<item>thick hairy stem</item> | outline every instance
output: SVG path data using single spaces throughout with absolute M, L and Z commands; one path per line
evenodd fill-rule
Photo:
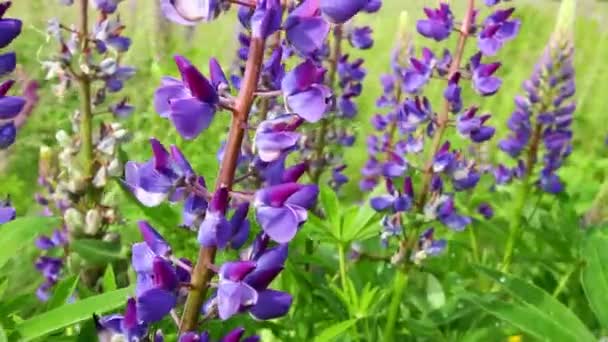
M 225 152 L 222 162 L 216 188 L 225 187 L 231 189 L 234 182 L 238 159 L 247 126 L 248 117 L 254 100 L 254 96 L 259 80 L 263 62 L 265 41 L 261 38 L 254 37 L 251 42 L 242 88 L 238 97 L 233 115 Z M 209 248 L 201 247 L 196 265 L 193 270 L 190 290 L 186 302 L 180 325 L 180 332 L 196 330 L 199 317 L 201 313 L 201 308 L 206 297 L 209 286 L 214 273 L 210 267 L 214 262 L 217 248 Z
M 81 105 L 80 112 L 81 119 L 80 126 L 81 154 L 84 176 L 87 182 L 91 182 L 93 177 L 93 173 L 94 153 L 92 137 L 92 117 L 91 84 L 91 80 L 87 74 L 84 73 L 78 76 L 76 80 L 79 84 Z M 89 0 L 80 0 L 79 25 L 78 30 L 81 41 L 81 50 L 84 57 L 89 54 L 88 12 Z
M 437 127 L 433 139 L 424 171 L 422 186 L 419 199 L 417 203 L 418 210 L 422 210 L 425 204 L 433 174 L 432 170 L 433 160 L 435 155 L 441 146 L 444 134 L 448 126 L 449 118 L 449 110 L 450 106 L 449 101 L 444 100 L 443 107 L 437 118 Z M 460 68 L 467 39 L 470 33 L 474 12 L 475 4 L 475 0 L 469 0 L 464 20 L 459 31 L 460 34 L 454 56 L 453 62 L 452 62 L 446 79 L 450 79 Z
M 540 141 L 542 137 L 542 126 L 537 124 L 532 135 L 527 155 L 524 173 L 521 185 L 522 186 L 518 189 L 515 210 L 515 217 L 510 221 L 509 230 L 509 235 L 505 247 L 501 270 L 507 272 L 511 264 L 515 245 L 521 233 L 521 227 L 523 223 L 524 214 L 523 211 L 532 185 L 530 181 L 530 176 L 534 168 L 537 158 Z

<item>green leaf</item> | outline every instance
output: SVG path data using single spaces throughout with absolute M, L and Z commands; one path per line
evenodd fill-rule
M 52 296 L 49 300 L 47 304 L 47 310 L 54 309 L 63 305 L 67 303 L 68 300 L 73 293 L 78 284 L 79 276 L 73 275 L 62 280 L 55 288 Z
M 583 247 L 583 253 L 586 263 L 581 275 L 582 284 L 590 306 L 594 312 L 598 320 L 604 328 L 608 328 L 608 298 L 606 294 L 608 293 L 608 237 L 598 234 L 592 234 L 586 240 Z
M 147 207 L 142 204 L 123 183 L 116 179 L 116 181 L 119 185 L 123 193 L 130 203 L 136 206 L 138 213 L 135 213 L 139 219 L 143 216 L 154 225 L 166 228 L 173 228 L 179 226 L 181 218 L 180 213 L 173 209 L 169 204 L 165 203 L 155 207 Z
M 1 301 L 2 300 L 7 288 L 8 288 L 8 277 L 0 282 L 0 303 Z
M 446 302 L 445 294 L 442 286 L 438 279 L 433 275 L 429 273 L 427 277 L 426 290 L 427 295 L 427 299 L 432 309 L 438 309 L 444 306 Z
M 341 336 L 343 334 L 355 324 L 357 320 L 355 318 L 350 320 L 344 321 L 333 325 L 327 328 L 322 331 L 315 337 L 314 342 L 326 342 L 335 341 L 337 337 Z
M 506 303 L 503 309 L 508 312 L 515 310 L 518 314 L 524 312 L 528 316 L 549 321 L 556 325 L 560 332 L 561 338 L 557 339 L 565 341 L 572 339 L 572 341 L 590 341 L 594 340 L 593 335 L 579 319 L 576 315 L 560 302 L 542 289 L 519 278 L 514 276 L 502 273 L 492 269 L 480 266 L 476 266 L 477 270 L 500 284 L 504 290 L 505 290 L 516 299 L 522 302 L 522 307 Z M 537 320 L 530 320 L 526 319 L 527 325 L 538 325 Z M 534 330 L 539 329 L 529 326 L 528 329 Z M 552 332 L 548 331 L 544 334 L 555 333 L 557 329 Z
M 376 220 L 377 214 L 369 205 L 363 205 L 358 207 L 354 207 L 357 213 L 349 217 L 345 217 L 344 232 L 343 231 L 344 238 L 347 242 L 358 241 L 363 241 L 375 237 L 379 235 L 380 226 Z
M 79 239 L 71 242 L 70 247 L 84 259 L 91 262 L 99 264 L 105 264 L 112 261 L 124 259 L 124 257 L 121 252 L 121 248 L 120 244 L 94 239 Z
M 340 229 L 341 227 L 341 210 L 338 199 L 334 191 L 329 187 L 325 186 L 320 188 L 320 200 L 322 205 L 328 222 L 331 230 L 339 234 L 333 234 L 340 238 L 342 234 Z
M 49 232 L 58 225 L 58 220 L 55 218 L 43 217 L 22 217 L 2 225 L 2 232 L 0 235 L 0 267 L 4 266 L 9 260 L 19 254 L 19 253 L 26 245 L 31 245 L 34 238 L 41 234 Z
M 468 295 L 466 299 L 490 314 L 520 329 L 536 339 L 543 341 L 556 341 L 554 342 L 569 341 L 573 342 L 580 341 L 594 341 L 592 340 L 579 340 L 575 333 L 569 330 L 540 311 L 532 308 L 526 305 L 521 305 L 498 300 L 485 300 L 474 295 Z
M 128 297 L 133 291 L 133 287 L 129 287 L 80 300 L 73 303 L 64 305 L 56 309 L 44 313 L 29 319 L 17 325 L 16 329 L 20 334 L 23 339 L 19 341 L 29 341 L 91 318 L 92 314 L 99 314 L 114 310 L 124 305 Z
M 104 273 L 102 281 L 102 284 L 104 292 L 106 292 L 113 291 L 117 289 L 115 274 L 113 270 L 112 264 L 108 264 Z

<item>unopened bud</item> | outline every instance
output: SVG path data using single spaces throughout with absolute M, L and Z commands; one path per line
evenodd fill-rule
M 85 234 L 93 236 L 98 233 L 102 223 L 102 218 L 99 210 L 95 209 L 90 209 L 86 214 L 84 230 Z
M 112 177 L 120 176 L 122 173 L 122 166 L 118 158 L 114 158 L 107 167 L 107 171 L 109 176 Z
M 107 183 L 108 174 L 107 172 L 107 168 L 103 165 L 97 172 L 92 181 L 93 186 L 100 188 L 104 187 Z
M 73 234 L 81 232 L 84 225 L 84 220 L 83 216 L 79 211 L 74 208 L 70 208 L 65 211 L 64 216 L 64 220 L 66 225 L 69 232 Z
M 71 144 L 71 139 L 67 132 L 64 130 L 59 130 L 58 132 L 57 130 L 56 137 L 55 135 L 57 141 L 61 147 L 69 147 Z

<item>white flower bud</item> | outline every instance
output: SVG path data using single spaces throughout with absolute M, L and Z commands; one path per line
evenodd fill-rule
M 74 208 L 68 208 L 64 214 L 64 220 L 68 230 L 71 233 L 79 233 L 82 229 L 84 225 L 84 220 L 83 216 L 79 211 Z
M 95 187 L 100 188 L 104 187 L 107 183 L 107 168 L 104 166 L 98 170 L 92 181 L 92 183 Z
M 98 233 L 102 223 L 102 218 L 98 210 L 96 209 L 90 209 L 86 214 L 84 230 L 85 234 L 90 235 L 96 235 Z

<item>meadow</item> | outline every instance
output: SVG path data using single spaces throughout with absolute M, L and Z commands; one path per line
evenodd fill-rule
M 438 52 L 456 47 L 456 34 L 439 43 L 416 34 L 416 21 L 424 16 L 423 6 L 436 7 L 437 1 L 384 0 L 379 13 L 356 15 L 354 25 L 369 25 L 373 31 L 373 47 L 362 51 L 347 46 L 343 52 L 363 58 L 366 75 L 361 96 L 357 97 L 358 114 L 346 124 L 356 137 L 355 145 L 336 149 L 346 167 L 343 173 L 349 180 L 335 193 L 328 185 L 332 172 L 325 172 L 316 181 L 321 188 L 319 198 L 293 240 L 283 272 L 274 281 L 271 288 L 289 292 L 293 298 L 290 311 L 278 319 L 260 320 L 241 314 L 222 321 L 209 312 L 195 329 L 210 331 L 215 340 L 241 325 L 249 335 L 258 334 L 262 341 L 595 341 L 608 337 L 608 233 L 608 113 L 608 63 L 608 2 L 577 0 L 572 29 L 576 94 L 572 125 L 572 151 L 558 172 L 565 189 L 556 195 L 531 190 L 522 195 L 519 183 L 496 186 L 492 171 L 483 175 L 476 188 L 457 194 L 456 208 L 474 219 L 462 233 L 435 223 L 436 233 L 448 242 L 446 251 L 421 263 L 398 262 L 401 243 L 419 239 L 405 228 L 405 238 L 383 245 L 383 214 L 370 209 L 370 199 L 385 192 L 384 186 L 362 191 L 359 185 L 368 158 L 367 137 L 376 131 L 371 121 L 375 114 L 386 111 L 376 105 L 383 92 L 380 76 L 391 72 L 391 53 L 403 36 L 402 13 L 408 13 L 406 29 L 417 55 L 424 45 Z M 19 74 L 38 82 L 38 102 L 22 127 L 13 146 L 0 151 L 0 196 L 9 196 L 18 218 L 0 227 L 0 341 L 103 341 L 92 317 L 122 311 L 138 276 L 129 264 L 132 245 L 142 240 L 137 221 L 147 219 L 169 242 L 175 255 L 196 261 L 200 246 L 195 233 L 179 227 L 181 205 L 165 204 L 155 208 L 144 207 L 113 179 L 101 191 L 119 210 L 121 219 L 106 226 L 107 233 L 121 236 L 117 247 L 94 243 L 75 245 L 71 253 L 95 266 L 97 272 L 93 280 L 67 266 L 46 302 L 41 303 L 35 294 L 43 279 L 34 266 L 40 251 L 34 244 L 36 235 L 50 232 L 62 218 L 42 218 L 34 195 L 39 192 L 40 146 L 57 146 L 57 130 L 71 130 L 70 117 L 81 104 L 83 96 L 72 88 L 57 96 L 56 79 L 50 79 L 42 63 L 57 50 L 57 43 L 46 33 L 49 18 L 76 23 L 75 6 L 59 6 L 56 1 L 16 0 L 5 16 L 23 20 L 22 34 L 9 47 L 17 53 Z M 218 151 L 227 135 L 231 115 L 217 115 L 208 129 L 194 139 L 184 139 L 169 121 L 156 114 L 154 96 L 163 76 L 179 74 L 172 56 L 179 53 L 205 72 L 209 59 L 215 57 L 227 70 L 237 56 L 239 23 L 233 10 L 212 21 L 187 28 L 165 19 L 153 1 L 124 0 L 119 7 L 120 19 L 127 27 L 120 33 L 133 41 L 119 61 L 138 70 L 121 91 L 135 109 L 130 116 L 120 121 L 132 137 L 121 146 L 121 159 L 142 162 L 151 158 L 149 139 L 154 136 L 166 146 L 175 144 L 209 185 L 218 184 Z M 561 1 L 503 1 L 499 6 L 517 8 L 513 16 L 522 22 L 518 35 L 491 58 L 502 63 L 496 75 L 503 80 L 499 93 L 483 98 L 468 87 L 461 89 L 464 104 L 478 104 L 480 113 L 492 113 L 488 123 L 497 129 L 493 137 L 475 151 L 483 156 L 482 164 L 515 166 L 512 158 L 498 148 L 499 141 L 509 135 L 508 119 L 516 108 L 514 97 L 525 93 L 521 84 L 529 78 L 555 30 Z M 160 328 L 168 341 L 178 340 L 175 324 L 169 316 L 148 326 L 148 338 Z M 440 108 L 446 84 L 431 82 L 423 91 L 435 108 Z M 521 235 L 505 268 L 503 254 L 515 220 Z M 456 18 L 464 16 L 467 1 L 449 1 Z M 422 214 L 406 218 L 403 226 L 426 224 Z M 476 210 L 483 203 L 489 203 L 494 211 L 489 220 Z M 240 257 L 236 250 L 221 254 L 215 265 Z M 468 144 L 452 133 L 453 146 L 466 151 Z M 475 54 L 477 47 L 473 41 L 464 48 L 464 56 Z M 303 183 L 311 182 L 315 174 L 306 174 Z M 252 220 L 252 231 L 264 230 Z M 484 18 L 491 10 L 480 4 Z M 292 163 L 300 162 L 300 154 L 289 159 Z M 414 177 L 414 183 L 424 180 L 424 174 Z M 23 229 L 22 233 L 5 233 L 10 229 Z M 309 134 L 318 128 L 306 123 Z M 287 61 L 289 71 L 298 61 Z

